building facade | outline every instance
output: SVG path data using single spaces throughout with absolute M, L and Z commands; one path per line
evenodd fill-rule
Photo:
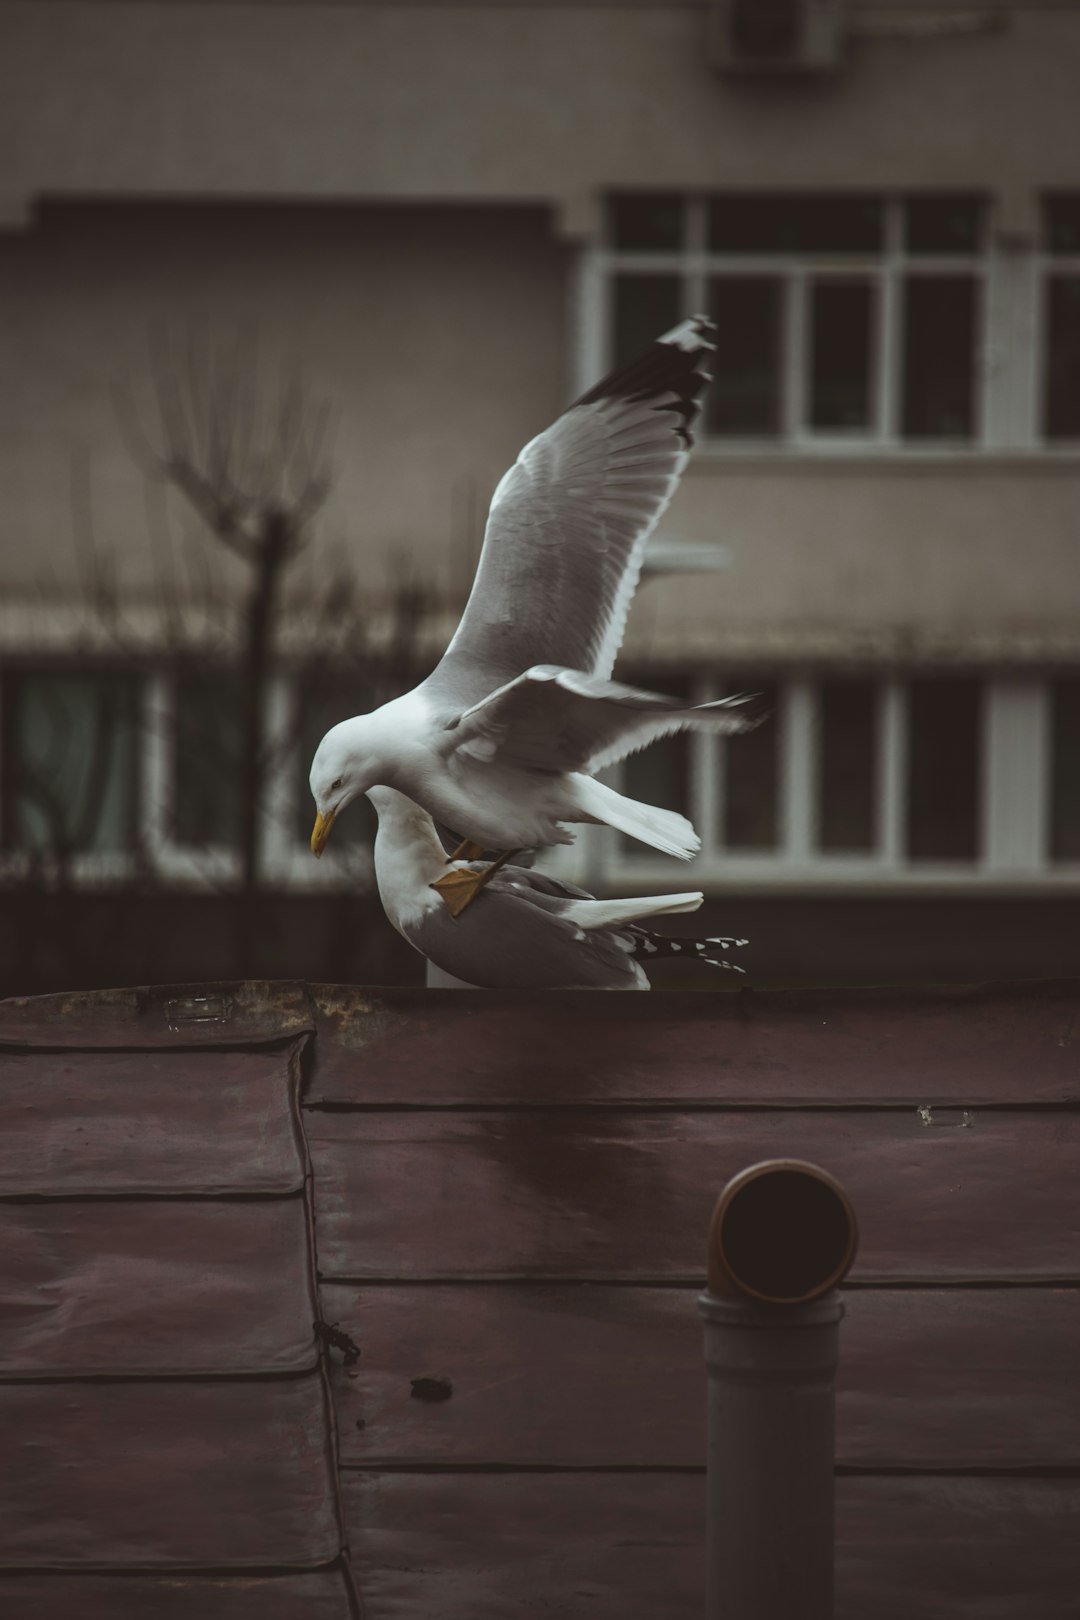
M 7 387 L 0 393 L 0 841 L 7 884 L 45 881 L 58 849 L 75 892 L 117 892 L 139 878 L 188 897 L 238 882 L 235 680 L 250 574 L 168 475 L 170 385 L 219 403 L 255 421 L 297 370 L 334 416 L 330 489 L 282 591 L 262 724 L 273 760 L 257 858 L 263 887 L 299 901 L 368 881 L 367 826 L 319 867 L 307 855 L 307 761 L 319 732 L 409 665 L 421 674 L 444 643 L 467 585 L 491 490 L 522 444 L 603 370 L 685 314 L 707 311 L 721 339 L 700 442 L 660 538 L 704 565 L 646 581 L 632 615 L 620 671 L 701 698 L 744 687 L 766 694 L 773 718 L 749 738 L 673 740 L 633 759 L 620 772 L 627 790 L 689 811 L 705 847 L 688 872 L 604 833 L 580 840 L 572 871 L 609 890 L 701 883 L 719 919 L 759 938 L 757 971 L 776 979 L 963 978 L 1069 972 L 1080 913 L 1080 67 L 1080 9 L 1056 3 L 676 0 L 505 0 L 500 4 L 157 0 L 0 3 L 0 336 Z M 240 331 L 250 396 L 214 390 Z M 396 631 L 404 594 L 411 603 L 407 649 Z

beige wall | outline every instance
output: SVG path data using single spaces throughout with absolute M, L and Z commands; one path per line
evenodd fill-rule
M 390 570 L 415 558 L 436 584 L 470 569 L 488 496 L 523 442 L 545 426 L 563 404 L 565 251 L 541 209 L 239 208 L 80 205 L 47 207 L 35 232 L 0 240 L 0 529 L 0 579 L 6 599 L 70 593 L 78 583 L 71 466 L 86 461 L 97 543 L 122 557 L 121 588 L 134 597 L 152 588 L 156 564 L 148 539 L 147 490 L 119 429 L 110 391 L 114 375 L 131 377 L 150 419 L 149 335 L 157 323 L 202 340 L 256 322 L 263 355 L 301 362 L 313 386 L 339 408 L 333 495 L 318 524 L 312 564 L 340 546 L 361 578 L 379 587 Z M 170 532 L 197 545 L 201 529 L 174 500 Z
M 703 655 L 790 661 L 825 659 L 1017 662 L 1080 658 L 1080 466 L 1033 457 L 835 461 L 831 458 L 729 459 L 706 448 L 694 458 L 665 525 L 684 538 L 725 543 L 732 565 L 722 574 L 669 580 L 642 593 L 627 648 L 660 654 L 688 646 Z
M 152 0 L 8 0 L 0 6 L 0 148 L 3 152 L 0 212 L 17 221 L 42 194 L 150 194 L 354 198 L 528 198 L 558 202 L 569 226 L 587 223 L 594 198 L 608 185 L 965 185 L 998 190 L 1012 224 L 1027 221 L 1034 187 L 1075 181 L 1080 71 L 1080 12 L 1044 4 L 961 8 L 974 25 L 941 26 L 938 5 L 852 5 L 854 35 L 844 71 L 811 84 L 755 83 L 719 76 L 706 60 L 704 3 L 451 4 L 373 3 L 156 3 Z

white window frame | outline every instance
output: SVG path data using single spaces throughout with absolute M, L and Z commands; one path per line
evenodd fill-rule
M 907 252 L 903 243 L 903 196 L 880 193 L 884 208 L 884 241 L 879 253 L 823 255 L 710 253 L 705 246 L 707 198 L 685 194 L 686 226 L 682 248 L 659 251 L 624 250 L 602 243 L 591 249 L 577 271 L 577 375 L 584 385 L 610 366 L 614 276 L 636 274 L 670 274 L 680 279 L 682 319 L 707 308 L 707 283 L 712 276 L 758 276 L 780 279 L 785 284 L 781 389 L 783 429 L 778 436 L 711 436 L 701 441 L 705 456 L 890 456 L 927 459 L 968 458 L 1008 449 L 1038 449 L 1038 401 L 1032 347 L 1034 283 L 1032 250 L 1001 247 L 992 232 L 993 199 L 987 199 L 981 241 L 972 254 Z M 963 274 L 975 279 L 978 312 L 974 383 L 974 432 L 966 439 L 904 438 L 898 430 L 901 410 L 900 327 L 901 287 L 905 277 Z M 873 422 L 864 432 L 812 429 L 805 419 L 809 357 L 808 297 L 812 279 L 869 279 L 877 288 L 872 376 Z
M 1080 277 L 1080 254 L 1057 254 L 1050 252 L 1045 237 L 1033 259 L 1033 296 L 1035 303 L 1032 346 L 1035 375 L 1033 383 L 1033 433 L 1035 441 L 1049 453 L 1075 456 L 1080 450 L 1080 435 L 1069 438 L 1050 438 L 1045 431 L 1044 408 L 1047 381 L 1045 359 L 1048 345 L 1049 305 L 1049 283 L 1058 276 Z
M 689 811 L 702 840 L 701 854 L 687 865 L 655 853 L 643 845 L 630 852 L 607 828 L 594 831 L 589 848 L 588 881 L 619 890 L 646 892 L 655 884 L 683 889 L 697 885 L 716 892 L 736 888 L 888 891 L 1035 892 L 1080 889 L 1080 862 L 1051 862 L 1049 847 L 1051 768 L 1049 719 L 1051 681 L 1043 676 L 989 674 L 981 678 L 982 770 L 978 798 L 980 854 L 970 862 L 912 859 L 905 856 L 909 679 L 946 671 L 911 671 L 902 677 L 866 674 L 877 682 L 876 821 L 874 849 L 862 855 L 818 850 L 815 823 L 821 675 L 779 676 L 779 700 L 770 724 L 778 727 L 780 835 L 776 849 L 766 852 L 727 851 L 721 843 L 725 751 L 739 746 L 739 738 L 715 739 L 700 733 L 690 735 Z M 714 676 L 701 675 L 693 687 L 695 702 L 707 702 L 724 690 Z M 609 775 L 613 786 L 621 787 L 618 767 Z
M 312 892 L 348 889 L 357 895 L 371 892 L 374 866 L 371 850 L 328 849 L 316 862 L 307 843 L 297 836 L 297 785 L 299 766 L 296 719 L 300 699 L 297 681 L 287 674 L 277 674 L 269 681 L 263 720 L 264 735 L 276 754 L 268 785 L 267 802 L 259 830 L 259 881 L 265 887 Z M 237 888 L 243 872 L 240 853 L 227 847 L 196 845 L 176 840 L 170 829 L 175 792 L 176 741 L 175 737 L 176 675 L 172 672 L 156 672 L 148 676 L 144 698 L 141 797 L 143 843 L 157 874 L 176 886 L 228 890 Z

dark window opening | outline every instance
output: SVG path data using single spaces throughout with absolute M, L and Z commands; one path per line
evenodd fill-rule
M 617 194 L 609 198 L 607 207 L 609 240 L 614 248 L 625 251 L 678 251 L 683 243 L 685 204 L 683 198 L 667 193 L 646 193 L 642 194 Z
M 783 61 L 797 54 L 803 35 L 803 12 L 801 0 L 729 0 L 732 47 L 740 55 L 764 62 Z
M 820 690 L 820 744 L 818 786 L 818 840 L 821 851 L 859 853 L 871 851 L 875 846 L 875 827 L 877 811 L 876 764 L 877 752 L 877 712 L 876 689 L 871 682 L 849 679 L 823 681 Z
M 1046 196 L 1043 201 L 1043 239 L 1045 247 L 1053 254 L 1066 255 L 1080 255 L 1080 193 L 1054 193 Z
M 775 682 L 740 672 L 724 678 L 726 693 L 749 692 L 760 694 L 761 707 L 768 712 L 768 717 L 751 732 L 722 739 L 715 745 L 722 748 L 723 813 L 722 844 L 730 850 L 773 850 L 779 843 L 779 754 L 780 732 L 777 706 L 778 690 Z
M 903 360 L 902 431 L 905 438 L 968 440 L 974 436 L 977 311 L 977 290 L 973 276 L 913 276 L 905 279 L 903 290 Z
M 980 249 L 985 211 L 982 199 L 968 195 L 939 194 L 907 197 L 904 202 L 904 238 L 907 251 L 913 254 L 970 254 Z
M 136 831 L 139 680 L 122 672 L 12 672 L 7 678 L 3 788 L 4 843 L 7 848 L 51 853 L 61 857 L 83 853 L 120 853 L 134 848 Z
M 819 430 L 866 430 L 872 423 L 872 398 L 874 297 L 871 285 L 866 281 L 816 280 L 810 288 L 810 374 L 809 397 L 810 425 Z
M 173 732 L 173 788 L 171 838 L 183 846 L 237 848 L 240 843 L 243 757 L 242 684 L 237 675 L 219 670 L 212 673 L 182 672 L 176 677 Z
M 981 683 L 967 678 L 926 679 L 910 682 L 907 803 L 908 817 L 908 854 L 911 859 L 973 861 L 979 853 L 978 809 L 981 756 Z
M 1080 678 L 1058 680 L 1052 685 L 1051 718 L 1050 854 L 1053 861 L 1080 861 Z
M 781 349 L 783 284 L 778 278 L 718 277 L 711 281 L 708 309 L 720 332 L 718 352 L 713 363 L 714 378 L 706 397 L 707 431 L 719 437 L 777 437 L 781 431 Z
M 676 275 L 620 275 L 615 278 L 613 290 L 613 319 L 612 346 L 613 364 L 620 365 L 631 359 L 679 322 L 680 314 L 680 282 Z
M 1044 434 L 1050 440 L 1080 438 L 1080 276 L 1059 276 L 1049 278 L 1046 288 L 1046 317 L 1044 329 Z
M 882 198 L 863 195 L 823 194 L 757 194 L 723 193 L 708 198 L 707 244 L 710 251 L 720 253 L 878 254 L 882 249 L 884 238 L 884 212 Z

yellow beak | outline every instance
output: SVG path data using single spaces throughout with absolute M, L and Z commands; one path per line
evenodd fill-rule
M 327 843 L 337 811 L 332 810 L 324 817 L 321 813 L 317 813 L 311 839 L 311 850 L 316 857 L 320 857 Z

